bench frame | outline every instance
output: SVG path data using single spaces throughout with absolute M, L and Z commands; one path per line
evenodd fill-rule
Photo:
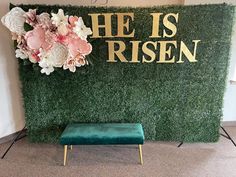
M 138 145 L 139 149 L 139 154 L 140 164 L 143 165 L 142 149 L 142 144 L 140 144 Z M 67 161 L 67 153 L 68 145 L 64 145 L 64 161 L 63 165 L 65 166 Z M 70 149 L 72 150 L 72 145 L 70 145 Z

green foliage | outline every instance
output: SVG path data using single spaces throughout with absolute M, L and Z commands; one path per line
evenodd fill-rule
M 9 5 L 9 9 L 11 9 L 17 6 L 13 5 L 15 4 L 10 3 Z
M 33 30 L 33 27 L 27 23 L 24 23 L 24 30 L 27 32 Z
M 86 67 L 77 69 L 75 73 L 58 69 L 49 76 L 41 74 L 38 66 L 26 65 L 19 59 L 19 66 L 25 110 L 26 121 L 30 140 L 37 142 L 58 142 L 58 138 L 66 125 L 71 122 L 134 122 L 143 123 L 146 139 L 153 140 L 197 142 L 213 142 L 218 140 L 220 121 L 222 114 L 222 103 L 224 92 L 230 46 L 230 42 L 234 10 L 233 6 L 223 4 L 221 5 L 177 6 L 169 6 L 145 8 L 122 8 L 59 6 L 33 5 L 21 5 L 25 10 L 37 7 L 39 13 L 56 11 L 61 8 L 70 15 L 82 16 L 86 25 L 91 27 L 91 20 L 87 13 L 118 12 L 134 12 L 135 16 L 132 26 L 136 30 L 134 39 L 120 39 L 128 44 L 130 40 L 154 41 L 159 39 L 148 39 L 151 33 L 152 19 L 149 13 L 155 12 L 168 13 L 179 13 L 179 18 L 177 35 L 171 39 L 163 40 L 182 40 L 191 48 L 193 40 L 202 40 L 197 47 L 197 63 L 189 63 L 186 58 L 184 64 L 158 64 L 154 62 L 149 64 L 115 63 L 107 63 L 107 44 L 104 39 L 98 39 L 91 41 L 94 50 L 89 57 L 92 64 Z M 125 55 L 130 59 L 131 49 Z M 117 21 L 113 20 L 114 27 Z

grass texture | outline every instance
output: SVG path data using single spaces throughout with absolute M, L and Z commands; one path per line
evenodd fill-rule
M 196 142 L 214 142 L 218 140 L 220 122 L 222 115 L 222 106 L 229 58 L 234 11 L 234 6 L 222 4 L 220 5 L 174 6 L 165 6 L 145 8 L 117 7 L 89 7 L 34 5 L 18 5 L 24 9 L 37 8 L 39 13 L 46 12 L 57 12 L 60 7 L 69 15 L 82 16 L 86 25 L 91 27 L 91 20 L 87 13 L 126 12 L 134 12 L 135 17 L 131 27 L 136 29 L 134 39 L 120 38 L 109 40 L 121 40 L 127 43 L 132 40 L 149 41 L 157 39 L 150 39 L 152 19 L 149 13 L 158 12 L 165 13 L 179 13 L 179 21 L 177 27 L 177 34 L 171 40 L 183 41 L 191 50 L 192 40 L 201 40 L 197 49 L 197 63 L 191 63 L 184 58 L 184 64 L 175 64 L 140 63 L 136 64 L 119 62 L 115 63 L 107 63 L 107 39 L 89 39 L 93 46 L 93 51 L 89 58 L 91 65 L 79 69 L 74 73 L 60 69 L 53 72 L 50 76 L 42 75 L 38 66 L 19 60 L 19 72 L 22 85 L 26 122 L 28 130 L 28 137 L 33 142 L 44 142 L 57 143 L 62 131 L 68 123 L 75 122 L 91 123 L 104 122 L 129 122 L 142 123 L 147 140 Z M 131 50 L 127 46 L 126 58 L 131 58 Z M 112 20 L 113 25 L 116 25 L 116 20 Z

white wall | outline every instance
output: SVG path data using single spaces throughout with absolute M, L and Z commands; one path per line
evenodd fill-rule
M 236 22 L 234 25 L 234 29 L 232 37 L 231 55 L 230 62 L 230 67 L 229 67 L 227 83 L 225 95 L 224 100 L 224 108 L 223 113 L 224 117 L 224 121 L 235 121 L 236 119 L 236 84 L 234 83 L 230 83 L 230 80 L 233 79 L 235 80 L 236 79 L 235 75 L 236 77 Z M 236 14 L 235 12 L 235 16 L 236 18 Z
M 17 67 L 17 63 L 16 59 L 14 55 L 13 43 L 9 32 L 4 26 L 0 24 L 0 138 L 6 136 L 15 132 L 23 128 L 25 123 L 23 110 L 21 93 Z M 91 5 L 91 0 L 55 0 L 0 0 L 0 17 L 1 17 L 8 12 L 8 7 L 10 2 L 14 4 L 21 4 L 19 3 L 28 4 L 38 4 L 39 2 L 42 4 L 60 4 L 83 5 Z M 181 4 L 183 0 L 128 0 L 109 0 L 108 6 L 145 6 L 156 5 L 177 4 Z M 97 0 L 96 5 L 102 4 L 107 0 Z
M 236 24 L 235 22 L 233 29 L 231 49 L 230 62 L 229 66 L 227 82 L 226 85 L 226 89 L 224 98 L 223 115 L 223 121 L 236 121 L 236 85 L 229 82 L 234 77 L 236 70 Z M 224 2 L 229 4 L 236 5 L 236 0 L 185 0 L 184 3 L 186 5 L 200 4 L 204 4 L 223 3 Z M 236 15 L 235 13 L 235 17 L 236 19 Z
M 13 44 L 10 38 L 10 34 L 6 28 L 2 25 L 0 25 L 0 138 L 6 136 L 15 132 L 23 128 L 24 124 L 25 124 L 23 107 L 22 104 L 22 98 L 21 94 L 17 68 L 17 62 L 15 58 L 14 53 Z M 129 0 L 131 1 L 123 0 L 109 0 L 108 6 L 147 6 L 156 5 L 179 4 L 196 4 L 203 3 L 203 0 L 138 0 Z M 9 3 L 18 4 L 22 3 L 27 4 L 38 4 L 39 2 L 42 4 L 60 4 L 83 5 L 91 5 L 91 0 L 83 0 L 78 1 L 72 0 L 31 0 L 0 0 L 0 17 L 2 17 L 8 10 Z M 233 109 L 233 105 L 236 105 L 236 90 L 235 86 L 228 84 L 225 99 L 224 120 L 236 120 L 236 109 Z M 235 41 L 236 34 L 234 33 L 234 42 L 233 46 L 234 48 L 231 59 L 232 59 L 231 65 L 235 64 L 236 54 L 236 39 Z M 96 4 L 102 4 L 107 0 L 98 0 Z M 218 0 L 214 0 L 214 2 L 221 3 L 222 1 Z M 236 0 L 232 0 L 228 2 L 236 3 Z M 212 3 L 212 1 L 208 0 L 208 3 Z

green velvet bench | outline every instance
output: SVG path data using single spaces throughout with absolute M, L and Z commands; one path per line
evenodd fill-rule
M 60 144 L 64 145 L 64 166 L 66 165 L 67 153 L 67 147 L 70 146 L 72 150 L 72 145 L 128 145 L 137 144 L 139 147 L 139 151 L 140 163 L 143 164 L 142 153 L 142 146 L 144 142 L 144 134 L 143 129 L 141 124 L 133 123 L 93 123 L 85 124 L 76 123 L 72 124 L 69 124 L 65 129 L 62 134 L 60 138 Z

